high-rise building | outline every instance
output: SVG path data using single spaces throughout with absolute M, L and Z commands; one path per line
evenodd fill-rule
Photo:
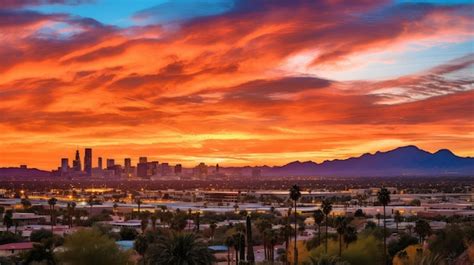
M 91 176 L 92 170 L 92 149 L 90 148 L 85 148 L 84 165 L 84 171 L 88 174 L 86 175 Z
M 62 158 L 61 161 L 61 173 L 67 173 L 69 168 L 69 161 L 68 163 L 69 159 L 67 158 Z
M 137 177 L 145 179 L 148 178 L 148 163 L 141 163 L 141 162 L 137 164 Z
M 113 159 L 107 159 L 106 162 L 107 169 L 112 170 L 110 169 L 114 169 L 115 165 L 115 160 Z
M 168 163 L 162 163 L 161 166 L 161 175 L 164 176 L 170 175 L 171 171 L 171 168 Z
M 76 150 L 75 160 L 73 162 L 73 170 L 76 171 L 81 171 L 82 169 L 80 157 L 79 150 Z
M 131 159 L 129 158 L 125 158 L 124 161 L 124 173 L 125 173 L 127 177 L 131 177 L 132 173 L 131 168 Z
M 98 157 L 98 168 L 100 169 L 104 168 L 103 167 L 102 157 Z
M 147 163 L 147 157 L 139 157 L 139 163 Z
M 175 175 L 180 175 L 182 172 L 182 165 L 180 164 L 176 164 L 174 168 L 174 171 Z
M 200 178 L 206 178 L 208 173 L 208 166 L 204 163 L 201 162 L 200 164 L 193 169 L 193 173 L 195 177 Z

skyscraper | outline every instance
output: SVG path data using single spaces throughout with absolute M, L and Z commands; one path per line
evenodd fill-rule
M 79 150 L 76 150 L 75 159 L 73 162 L 73 170 L 76 171 L 81 171 L 82 169 L 80 157 Z
M 174 168 L 174 171 L 175 175 L 180 175 L 182 172 L 182 165 L 180 164 L 176 164 Z
M 106 163 L 107 169 L 114 169 L 115 164 L 115 160 L 113 159 L 107 159 Z
M 102 157 L 98 157 L 98 167 L 99 169 L 103 169 L 103 166 Z
M 139 163 L 147 163 L 147 157 L 139 157 Z
M 69 168 L 69 161 L 68 163 L 69 159 L 67 158 L 62 158 L 61 161 L 61 173 L 67 173 L 67 172 Z
M 124 161 L 124 173 L 125 173 L 127 177 L 131 177 L 131 159 L 129 158 L 125 158 Z
M 92 149 L 90 148 L 85 148 L 84 165 L 84 171 L 88 174 L 86 175 L 91 176 L 92 170 Z

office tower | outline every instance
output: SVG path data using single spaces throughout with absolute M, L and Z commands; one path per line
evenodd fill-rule
M 137 177 L 142 178 L 148 178 L 148 163 L 141 163 L 141 162 L 137 164 Z
M 201 162 L 200 164 L 193 169 L 194 176 L 200 178 L 206 178 L 208 173 L 208 168 L 206 164 Z
M 90 148 L 85 148 L 84 165 L 84 171 L 88 174 L 86 175 L 91 176 L 92 170 L 92 149 Z
M 129 158 L 125 158 L 124 161 L 124 173 L 125 173 L 127 177 L 131 177 L 131 159 Z
M 168 163 L 162 163 L 161 166 L 161 175 L 164 176 L 170 175 L 171 171 L 171 168 Z
M 102 159 L 102 157 L 98 157 L 98 168 L 101 169 L 103 168 Z
M 76 171 L 81 171 L 82 169 L 80 157 L 79 150 L 76 150 L 75 160 L 73 162 L 73 170 Z
M 147 157 L 139 157 L 139 163 L 147 163 Z
M 114 169 L 115 164 L 115 160 L 113 159 L 107 159 L 106 162 L 107 169 Z
M 68 158 L 62 158 L 61 161 L 61 173 L 67 173 L 69 168 L 69 164 L 68 160 L 69 162 Z
M 217 173 L 219 173 L 219 164 L 216 164 L 215 171 Z
M 180 164 L 176 164 L 174 168 L 174 171 L 175 175 L 180 175 L 182 172 L 182 165 Z
M 159 162 L 157 161 L 152 161 L 147 163 L 148 165 L 148 171 L 147 175 L 150 176 L 157 175 L 159 172 Z

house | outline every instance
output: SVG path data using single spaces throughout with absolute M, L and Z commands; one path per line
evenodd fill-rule
M 9 256 L 17 255 L 18 254 L 32 249 L 33 247 L 33 243 L 31 242 L 22 242 L 18 243 L 12 243 L 0 245 L 0 256 L 4 257 Z

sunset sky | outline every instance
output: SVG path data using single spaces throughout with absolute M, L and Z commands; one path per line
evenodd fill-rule
M 130 156 L 135 164 L 139 155 L 189 166 L 202 162 L 225 165 L 280 165 L 295 160 L 311 160 L 319 162 L 329 159 L 343 158 L 412 144 L 429 151 L 447 148 L 462 156 L 474 156 L 474 1 L 400 1 L 366 0 L 360 1 L 234 0 L 0 0 L 0 166 L 17 166 L 21 164 L 46 169 L 58 168 L 61 157 L 73 157 L 76 148 L 93 147 L 95 167 L 98 155 L 120 161 Z

